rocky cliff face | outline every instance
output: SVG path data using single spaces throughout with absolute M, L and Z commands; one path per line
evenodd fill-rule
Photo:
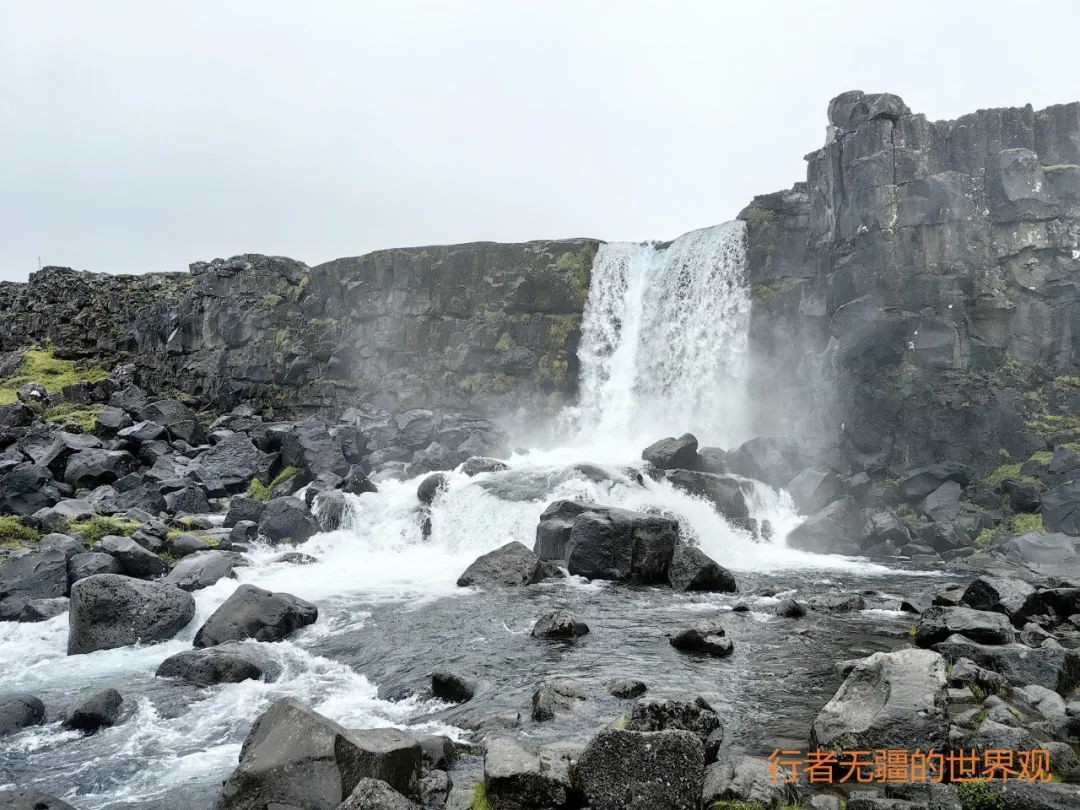
M 576 346 L 596 241 L 572 240 L 518 244 L 479 243 L 459 246 L 388 250 L 311 267 L 287 258 L 250 255 L 193 264 L 189 273 L 112 276 L 50 267 L 32 275 L 28 284 L 0 283 L 0 353 L 51 341 L 58 356 L 102 363 L 133 362 L 143 385 L 155 391 L 184 393 L 219 410 L 242 402 L 292 413 L 335 412 L 362 400 L 397 410 L 415 405 L 486 410 L 549 407 L 575 392 Z
M 751 343 L 763 370 L 752 383 L 773 428 L 793 427 L 801 411 L 791 400 L 810 404 L 810 425 L 838 437 L 845 456 L 870 469 L 897 469 L 949 458 L 988 467 L 1080 436 L 1080 174 L 1080 104 L 984 110 L 953 121 L 933 122 L 911 112 L 899 97 L 853 91 L 831 102 L 826 146 L 808 156 L 807 180 L 786 191 L 757 197 L 742 215 L 748 224 L 749 274 L 754 296 Z

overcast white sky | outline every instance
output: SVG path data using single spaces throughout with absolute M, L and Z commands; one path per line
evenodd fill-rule
M 592 236 L 609 240 L 663 238 L 732 218 L 753 195 L 782 188 L 805 176 L 802 156 L 822 144 L 827 100 L 846 89 L 897 92 L 915 110 L 946 119 L 983 107 L 1055 104 L 1080 99 L 1080 74 L 1073 40 L 1080 29 L 1080 2 L 773 2 L 516 1 L 512 0 L 229 2 L 2 0 L 0 16 L 0 278 L 23 279 L 39 262 L 114 272 L 184 269 L 190 261 L 247 252 L 280 253 L 312 263 L 386 247 L 470 241 Z

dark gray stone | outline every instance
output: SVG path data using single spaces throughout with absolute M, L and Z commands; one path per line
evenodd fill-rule
M 540 570 L 540 561 L 536 554 L 517 541 L 512 541 L 497 549 L 481 556 L 468 567 L 457 580 L 457 586 L 521 586 L 533 584 L 539 580 Z
M 92 488 L 104 484 L 112 484 L 130 473 L 134 472 L 140 467 L 136 458 L 126 451 L 99 449 L 91 448 L 75 453 L 68 458 L 64 473 L 65 482 L 76 488 Z
M 241 492 L 247 487 L 252 478 L 266 479 L 275 457 L 258 449 L 246 435 L 239 433 L 233 433 L 222 438 L 214 446 L 197 456 L 188 467 L 188 475 L 198 480 L 208 482 L 219 482 L 229 492 Z
M 680 543 L 675 546 L 669 572 L 669 582 L 676 591 L 737 592 L 737 586 L 732 574 L 714 561 L 698 548 Z
M 486 798 L 491 807 L 519 808 L 523 810 L 529 808 L 560 807 L 566 803 L 569 786 L 568 775 L 557 770 L 545 767 L 538 755 L 527 751 L 516 742 L 507 738 L 499 738 L 488 741 L 484 761 L 484 785 Z
M 122 573 L 130 577 L 149 578 L 161 576 L 169 571 L 168 565 L 161 557 L 138 544 L 133 538 L 116 535 L 108 535 L 93 546 L 92 551 L 110 554 L 120 563 Z
M 122 571 L 119 561 L 111 555 L 101 552 L 87 552 L 74 555 L 67 563 L 68 580 L 71 585 L 84 578 L 98 574 L 118 574 Z
M 920 615 L 915 642 L 920 647 L 930 647 L 946 639 L 956 632 L 974 641 L 985 644 L 1008 644 L 1014 642 L 1016 638 L 1015 631 L 1004 614 L 961 607 L 932 606 Z
M 433 673 L 431 680 L 431 687 L 433 696 L 447 702 L 458 703 L 466 702 L 472 699 L 477 689 L 476 680 L 448 672 L 442 671 Z
M 259 519 L 259 535 L 266 538 L 268 542 L 275 544 L 286 542 L 297 544 L 302 543 L 321 530 L 304 501 L 295 497 L 287 496 L 269 500 Z
M 704 747 L 696 735 L 688 731 L 672 730 L 653 732 L 622 731 L 607 729 L 598 733 L 589 743 L 578 760 L 578 773 L 582 791 L 591 810 L 699 810 L 702 798 L 705 761 Z
M 589 628 L 587 624 L 578 620 L 566 611 L 558 610 L 541 617 L 534 625 L 531 632 L 532 637 L 537 638 L 564 640 L 571 641 L 589 633 Z
M 699 696 L 691 700 L 669 699 L 640 699 L 634 703 L 625 730 L 648 732 L 679 729 L 694 733 L 703 743 L 707 763 L 715 758 L 724 736 L 724 730 L 718 715 L 705 699 Z
M 194 617 L 195 603 L 190 594 L 171 585 L 145 581 L 115 574 L 98 574 L 79 580 L 72 586 L 69 619 L 68 654 L 78 654 L 130 645 L 136 643 L 150 644 L 170 639 Z
M 48 469 L 25 462 L 13 468 L 0 480 L 0 511 L 20 515 L 31 515 L 42 509 L 50 507 L 57 503 L 60 496 L 52 475 Z
M 29 726 L 41 724 L 44 720 L 45 709 L 40 699 L 28 693 L 5 693 L 0 695 L 0 737 L 15 733 Z
M 250 638 L 260 641 L 279 641 L 291 635 L 295 630 L 315 622 L 319 612 L 314 605 L 287 593 L 276 593 L 261 589 L 249 584 L 243 584 L 211 615 L 197 632 L 194 639 L 194 647 L 210 647 L 228 641 L 239 641 Z
M 64 722 L 65 727 L 87 733 L 92 733 L 101 729 L 115 725 L 120 718 L 123 702 L 121 694 L 117 690 L 109 688 L 93 693 L 75 705 L 70 712 Z
M 12 789 L 14 790 L 0 790 L 0 810 L 76 810 L 72 806 L 53 796 L 34 790 Z
M 338 806 L 337 810 L 420 810 L 419 805 L 415 804 L 382 780 L 369 778 L 361 778 L 352 792 L 342 804 Z
M 847 497 L 835 501 L 809 518 L 789 533 L 787 540 L 789 547 L 819 553 L 830 553 L 852 555 L 858 555 L 869 532 L 869 527 L 862 511 L 853 498 Z
M 233 577 L 233 556 L 225 551 L 209 550 L 192 554 L 181 559 L 163 581 L 168 584 L 174 585 L 186 591 L 194 591 L 209 587 L 221 579 Z
M 983 645 L 959 635 L 955 635 L 935 645 L 934 649 L 952 663 L 966 657 L 979 666 L 1001 674 L 1012 684 L 1017 686 L 1038 685 L 1066 695 L 1080 684 L 1080 653 L 1057 646 L 1044 646 L 1034 649 L 1019 643 L 1003 645 Z
M 0 565 L 0 620 L 16 620 L 24 604 L 28 601 L 66 596 L 69 591 L 67 572 L 67 560 L 65 552 L 56 550 L 31 552 L 9 560 Z
M 234 683 L 246 680 L 257 680 L 274 681 L 280 673 L 280 666 L 267 655 L 249 643 L 226 642 L 209 648 L 186 650 L 165 659 L 159 666 L 155 674 L 159 677 L 179 678 L 200 686 L 209 686 L 221 683 Z
M 226 527 L 231 527 L 242 521 L 251 521 L 257 523 L 266 507 L 266 504 L 243 495 L 235 495 L 230 499 L 229 507 L 222 525 Z
M 1060 532 L 1070 535 L 1080 535 L 1080 480 L 1066 482 L 1044 493 L 1041 498 L 1043 522 L 1047 530 L 1051 532 Z
M 732 640 L 726 636 L 726 632 L 720 623 L 712 620 L 703 620 L 671 637 L 670 642 L 672 646 L 681 651 L 688 652 L 702 653 L 715 657 L 725 657 L 732 654 L 734 646 Z
M 666 473 L 665 479 L 675 487 L 708 501 L 729 521 L 738 521 L 750 517 L 746 496 L 752 489 L 749 481 L 734 475 L 724 475 L 692 470 L 674 470 Z
M 670 437 L 659 440 L 642 451 L 641 457 L 657 469 L 664 470 L 682 469 L 691 470 L 698 469 L 698 440 L 691 434 L 687 433 L 677 438 Z

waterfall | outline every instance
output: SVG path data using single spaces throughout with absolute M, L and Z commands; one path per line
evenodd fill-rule
M 584 311 L 582 343 L 579 352 L 581 370 L 579 402 L 567 415 L 584 441 L 643 439 L 692 431 L 704 442 L 729 445 L 742 438 L 745 415 L 743 385 L 750 297 L 744 283 L 745 229 L 742 222 L 731 222 L 687 233 L 667 245 L 624 243 L 603 244 L 594 260 L 589 297 Z

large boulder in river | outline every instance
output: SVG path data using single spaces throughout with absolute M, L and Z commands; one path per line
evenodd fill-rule
M 682 652 L 702 653 L 714 657 L 725 657 L 732 654 L 734 646 L 732 640 L 727 637 L 725 629 L 717 620 L 703 620 L 696 623 L 691 627 L 680 631 L 670 638 L 671 645 Z
M 250 679 L 272 681 L 278 677 L 281 669 L 279 665 L 259 649 L 260 645 L 249 643 L 226 642 L 209 648 L 185 650 L 167 658 L 160 664 L 155 674 L 159 677 L 179 678 L 200 686 L 209 686 L 221 683 L 235 683 Z
M 1007 617 L 1000 613 L 979 610 L 963 607 L 932 606 L 926 609 L 920 616 L 915 642 L 919 647 L 930 647 L 946 639 L 955 633 L 961 634 L 974 641 L 985 644 L 1007 644 L 1015 641 L 1015 632 Z
M 66 596 L 68 591 L 67 558 L 65 552 L 57 550 L 32 552 L 12 559 L 0 565 L 0 621 L 16 620 L 27 602 L 40 599 L 46 599 Z
M 389 741 L 380 739 L 369 745 L 354 733 L 291 698 L 284 698 L 276 702 L 256 720 L 241 749 L 238 766 L 226 781 L 215 810 L 265 810 L 269 807 L 294 807 L 309 810 L 336 810 L 364 778 L 379 778 L 400 790 L 409 790 L 418 778 L 421 756 L 419 743 L 400 732 L 393 731 L 401 744 L 391 748 Z
M 691 434 L 687 433 L 677 438 L 669 437 L 659 440 L 642 451 L 641 458 L 659 470 L 683 469 L 691 470 L 698 468 L 698 439 Z
M 675 547 L 669 570 L 669 582 L 676 591 L 736 592 L 737 588 L 735 580 L 729 571 L 721 566 L 696 547 L 678 543 Z
M 258 520 L 258 534 L 272 544 L 287 542 L 295 544 L 303 543 L 321 530 L 305 501 L 292 495 L 272 499 L 267 503 Z
M 819 713 L 811 729 L 810 746 L 829 750 L 851 750 L 942 748 L 948 739 L 946 662 L 941 655 L 929 650 L 905 649 L 889 653 L 878 652 L 858 662 L 834 696 Z
M 533 584 L 541 578 L 541 559 L 532 551 L 518 541 L 512 541 L 477 558 L 458 578 L 457 585 L 463 587 L 476 585 L 521 586 Z
M 233 577 L 233 556 L 227 552 L 214 550 L 207 550 L 188 555 L 182 558 L 163 581 L 189 591 L 199 590 L 210 586 L 222 579 Z
M 148 644 L 168 640 L 177 634 L 194 617 L 195 603 L 190 594 L 174 586 L 115 574 L 98 574 L 78 581 L 71 587 L 68 654 L 81 654 L 139 643 Z
M 578 778 L 589 807 L 593 810 L 696 810 L 700 807 L 704 780 L 705 756 L 704 746 L 698 736 L 688 731 L 676 730 L 645 732 L 606 729 L 599 732 L 589 743 L 578 759 Z
M 265 590 L 249 584 L 243 584 L 209 617 L 196 634 L 194 640 L 194 647 L 210 647 L 228 641 L 239 641 L 250 638 L 260 641 L 279 641 L 285 639 L 295 630 L 315 622 L 319 613 L 316 606 L 290 594 Z
M 32 694 L 26 693 L 2 693 L 0 697 L 0 737 L 11 734 L 29 726 L 41 724 L 44 720 L 45 710 L 42 701 Z
M 789 533 L 787 541 L 789 547 L 814 553 L 856 555 L 860 553 L 862 544 L 868 535 L 870 528 L 861 508 L 853 498 L 845 497 L 833 502 L 820 511 L 811 516 Z
M 752 490 L 752 482 L 738 476 L 687 470 L 672 470 L 665 475 L 666 480 L 677 488 L 709 501 L 727 520 L 738 520 L 748 518 L 749 512 L 746 497 Z
M 117 690 L 110 688 L 92 693 L 73 707 L 64 721 L 64 727 L 89 733 L 114 725 L 119 721 L 123 702 L 122 696 Z
M 811 467 L 803 470 L 788 483 L 786 488 L 801 515 L 811 515 L 823 509 L 829 504 L 843 495 L 844 487 L 838 476 L 829 469 L 822 467 Z
M 543 560 L 565 559 L 569 573 L 596 579 L 628 580 L 645 583 L 665 582 L 679 532 L 678 522 L 673 519 L 639 512 L 568 501 L 556 501 L 545 510 L 538 525 L 536 547 Z

